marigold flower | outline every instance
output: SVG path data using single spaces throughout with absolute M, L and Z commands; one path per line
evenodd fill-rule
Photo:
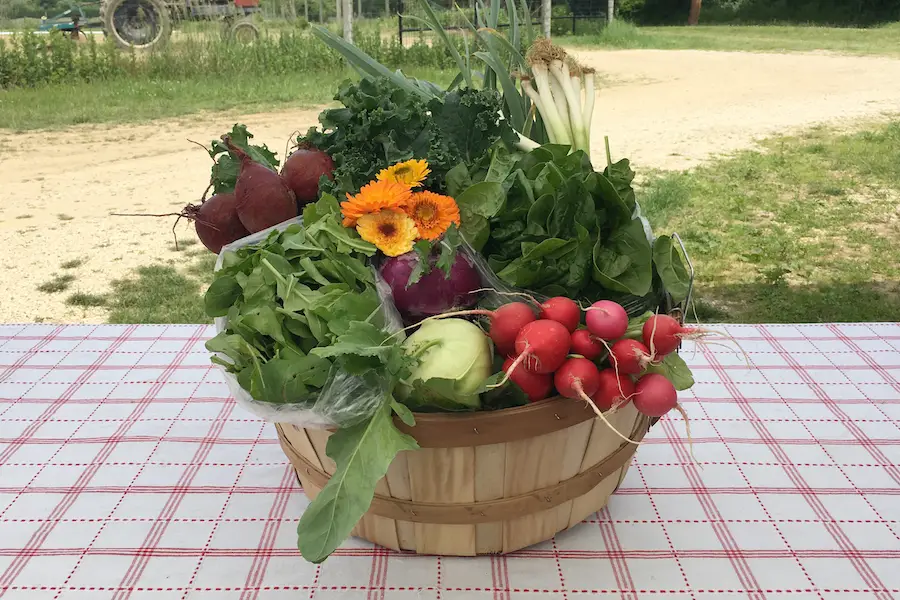
M 436 240 L 447 230 L 451 223 L 460 224 L 460 215 L 458 206 L 453 198 L 428 191 L 423 191 L 412 194 L 411 198 L 402 208 L 415 223 L 421 237 L 430 240 Z
M 344 219 L 342 224 L 346 227 L 352 227 L 356 226 L 358 219 L 364 215 L 387 209 L 398 210 L 411 199 L 411 192 L 408 186 L 390 181 L 374 181 L 362 187 L 359 193 L 355 196 L 347 195 L 347 201 L 340 203 Z
M 406 185 L 410 187 L 420 187 L 430 172 L 427 161 L 423 160 L 412 159 L 404 162 L 398 163 L 380 171 L 377 175 L 377 180 L 382 181 L 390 181 Z
M 356 228 L 361 238 L 373 244 L 386 255 L 391 257 L 400 255 L 412 250 L 415 241 L 419 235 L 414 221 L 405 214 L 394 210 L 382 210 L 378 212 L 362 215 L 358 220 Z

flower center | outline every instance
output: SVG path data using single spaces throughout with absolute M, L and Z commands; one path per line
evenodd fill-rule
M 416 206 L 415 211 L 416 219 L 424 223 L 428 223 L 434 221 L 437 215 L 437 208 L 435 204 L 431 202 L 421 202 Z
M 385 237 L 394 237 L 397 233 L 397 229 L 396 225 L 392 222 L 385 222 L 378 225 L 378 230 L 381 235 Z

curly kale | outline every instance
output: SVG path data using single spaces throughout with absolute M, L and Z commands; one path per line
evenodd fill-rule
M 431 172 L 425 184 L 429 190 L 446 191 L 445 176 L 449 170 L 461 163 L 469 166 L 483 159 L 491 145 L 499 139 L 507 125 L 499 119 L 503 99 L 496 92 L 468 89 L 455 90 L 429 101 L 398 87 L 388 79 L 364 79 L 356 83 L 345 82 L 335 97 L 344 107 L 323 111 L 319 116 L 321 128 L 311 128 L 306 135 L 298 138 L 298 143 L 310 144 L 329 154 L 335 162 L 334 181 L 322 181 L 321 191 L 343 198 L 346 193 L 354 194 L 364 185 L 373 179 L 380 170 L 398 162 L 414 158 L 427 159 Z

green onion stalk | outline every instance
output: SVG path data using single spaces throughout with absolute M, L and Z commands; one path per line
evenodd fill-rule
M 529 97 L 544 122 L 550 142 L 556 144 L 570 145 L 573 150 L 583 150 L 590 158 L 590 132 L 595 98 L 594 79 L 594 69 L 581 65 L 560 48 L 544 38 L 534 43 L 528 53 L 527 60 L 531 69 L 531 75 L 522 73 L 518 74 L 523 92 Z M 519 133 L 519 147 L 527 151 L 533 149 L 538 144 Z

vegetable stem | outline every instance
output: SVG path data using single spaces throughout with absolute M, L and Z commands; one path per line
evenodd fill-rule
M 571 143 L 567 130 L 558 111 L 551 91 L 547 66 L 543 63 L 536 63 L 532 65 L 534 77 L 543 107 L 542 114 L 545 118 L 548 128 L 554 129 L 555 139 L 555 143 L 567 144 Z

